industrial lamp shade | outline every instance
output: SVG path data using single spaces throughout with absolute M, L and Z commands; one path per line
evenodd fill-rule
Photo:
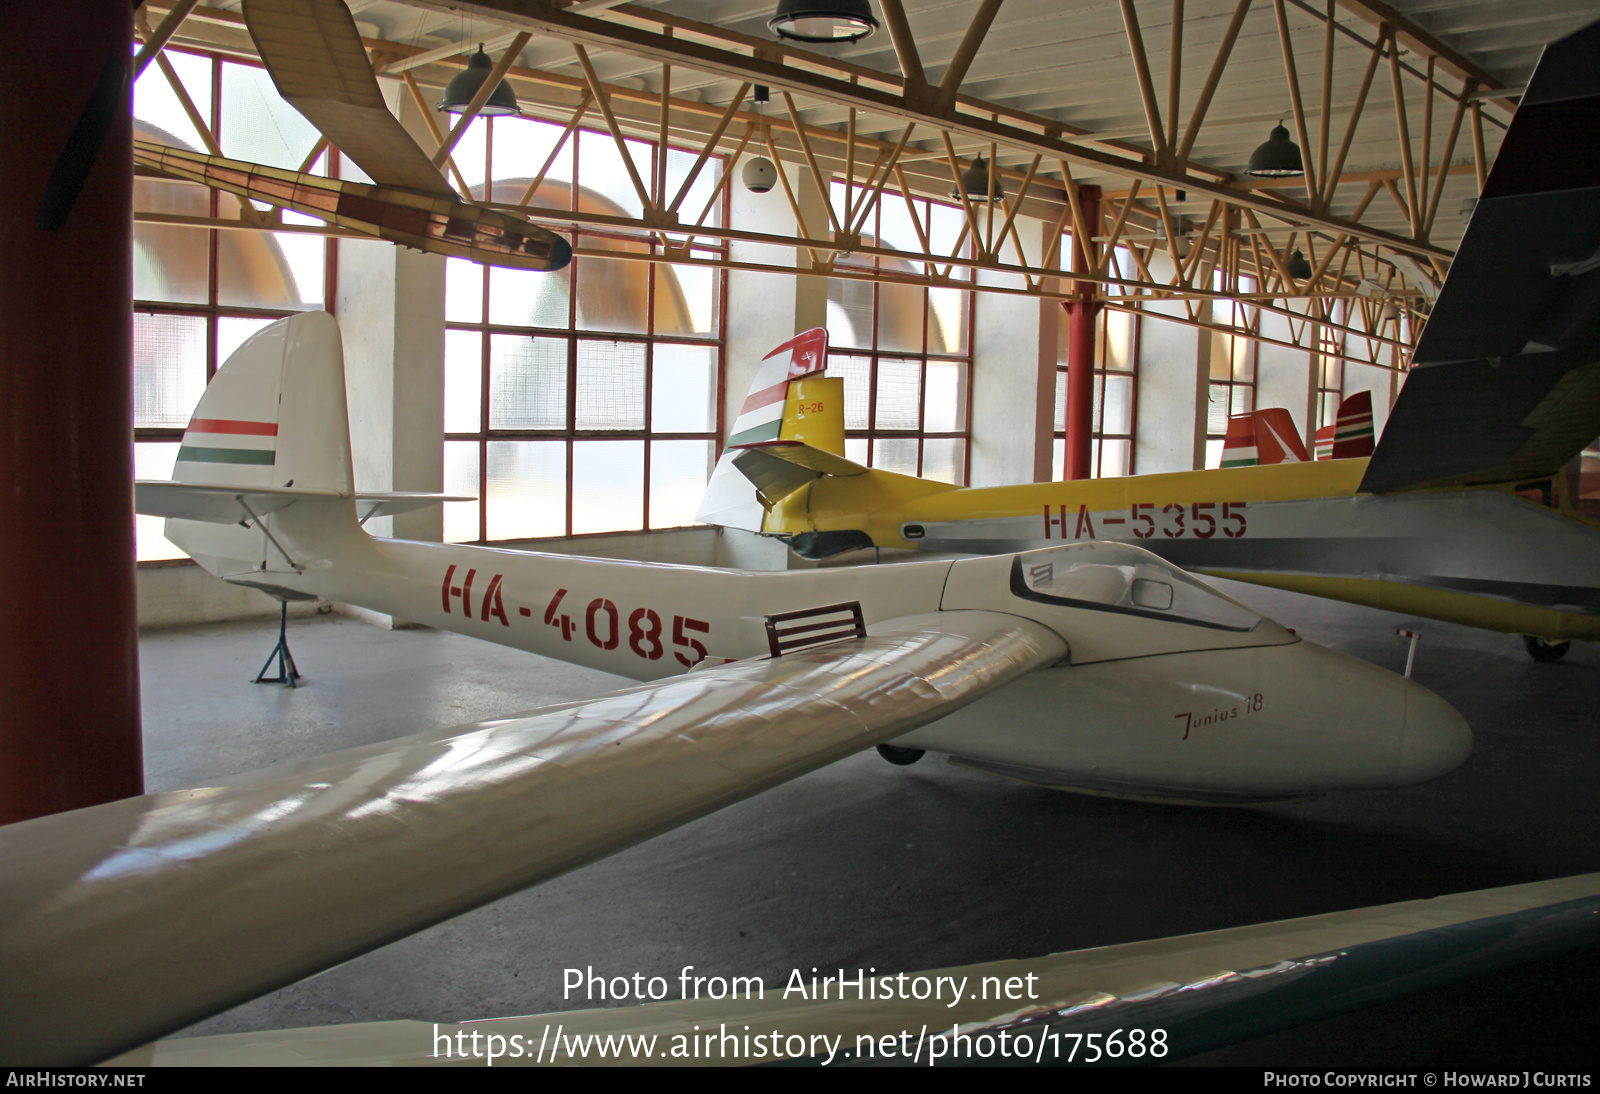
M 872 34 L 879 25 L 872 12 L 869 0 L 779 0 L 775 15 L 768 22 L 769 28 L 782 38 L 809 43 L 828 43 L 853 42 Z
M 988 201 L 992 198 L 999 199 L 1005 196 L 998 176 L 994 180 L 994 189 L 991 195 L 988 162 L 981 156 L 973 159 L 971 166 L 961 173 L 959 190 L 953 188 L 950 195 L 952 199 L 959 199 L 963 192 L 971 201 Z
M 1313 268 L 1301 250 L 1297 249 L 1287 262 L 1285 268 L 1290 277 L 1296 280 L 1305 280 L 1311 277 L 1313 273 Z
M 1280 123 L 1271 132 L 1267 141 L 1259 146 L 1251 156 L 1246 172 L 1249 176 L 1262 177 L 1288 177 L 1304 175 L 1304 170 L 1301 149 L 1290 139 L 1288 130 Z
M 471 56 L 467 67 L 450 80 L 435 109 L 458 114 L 464 113 L 495 65 L 480 44 L 477 52 Z M 511 87 L 502 79 L 480 110 L 480 115 L 520 115 L 520 108 Z

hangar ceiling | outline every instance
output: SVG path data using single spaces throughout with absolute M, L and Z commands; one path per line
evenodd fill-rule
M 409 103 L 428 104 L 481 41 L 494 57 L 518 46 L 507 72 L 526 115 L 744 157 L 760 154 L 793 163 L 825 192 L 831 179 L 854 182 L 848 202 L 812 203 L 782 186 L 800 228 L 788 239 L 701 223 L 691 209 L 673 209 L 663 180 L 635 178 L 644 213 L 632 224 L 607 223 L 681 245 L 691 227 L 695 236 L 774 244 L 771 268 L 838 276 L 881 276 L 834 263 L 851 252 L 899 256 L 906 280 L 941 284 L 953 269 L 990 268 L 986 289 L 1067 298 L 1096 284 L 1125 308 L 1181 299 L 1189 322 L 1258 335 L 1262 311 L 1306 315 L 1365 336 L 1375 358 L 1384 345 L 1405 350 L 1427 305 L 1420 280 L 1440 278 L 1541 46 L 1600 16 L 1600 0 L 1017 0 L 876 0 L 880 31 L 855 44 L 796 48 L 767 31 L 773 0 L 556 1 L 348 0 L 377 72 L 404 82 Z M 1008 199 L 993 205 L 962 201 L 974 244 L 896 250 L 860 237 L 859 220 L 882 195 L 908 191 L 951 201 L 953 177 L 979 154 L 995 164 Z M 182 45 L 253 58 L 237 0 L 198 3 L 147 0 L 140 29 Z M 1304 177 L 1261 179 L 1243 173 L 1252 151 L 1281 120 L 1305 155 Z M 1087 261 L 1059 253 L 1061 230 L 1098 241 Z M 1015 229 L 1018 212 L 1057 226 L 1031 242 Z M 548 224 L 582 222 L 514 204 L 498 204 Z M 1100 218 L 1080 200 L 1074 184 L 1101 187 Z M 1287 268 L 1295 249 L 1311 262 L 1309 278 Z M 1207 305 L 1215 299 L 1258 303 L 1249 311 Z M 752 102 L 753 84 L 772 88 L 767 105 Z M 1049 275 L 1070 266 L 1073 281 Z

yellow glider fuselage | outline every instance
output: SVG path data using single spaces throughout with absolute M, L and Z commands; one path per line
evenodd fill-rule
M 1132 542 L 1192 571 L 1499 631 L 1550 639 L 1600 639 L 1600 526 L 1573 512 L 1561 476 L 1543 483 L 1375 494 L 1357 493 L 1368 462 L 1363 458 L 968 489 L 877 470 L 850 476 L 826 476 L 772 504 L 762 532 L 787 537 L 799 553 L 817 558 L 854 545 L 994 553 L 1096 539 Z

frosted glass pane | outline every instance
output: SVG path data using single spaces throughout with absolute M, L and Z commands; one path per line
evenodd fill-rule
M 1231 396 L 1230 415 L 1234 416 L 1248 414 L 1254 409 L 1253 402 L 1254 391 L 1252 387 L 1240 385 L 1235 385 L 1232 389 Z
M 1056 375 L 1054 427 L 1055 432 L 1064 433 L 1065 429 L 1068 385 L 1067 386 L 1068 373 L 1067 369 L 1058 369 Z
M 446 433 L 477 433 L 481 427 L 482 361 L 482 336 L 478 332 L 447 330 L 445 335 L 443 428 Z
M 956 362 L 928 361 L 926 368 L 926 381 L 927 385 L 924 430 L 929 433 L 962 431 L 965 427 L 966 391 L 965 386 L 966 365 Z
M 297 169 L 320 137 L 318 130 L 302 115 L 279 96 L 270 76 L 264 69 L 225 62 L 222 67 L 221 122 L 217 136 L 225 157 L 289 169 Z
M 150 224 L 135 224 L 133 232 L 133 295 L 135 300 L 205 304 L 209 297 L 209 241 L 206 229 Z
M 630 441 L 578 441 L 573 443 L 573 509 L 572 530 L 574 534 L 643 529 L 644 441 Z
M 655 280 L 654 327 L 656 335 L 691 334 L 709 335 L 715 332 L 717 271 L 707 267 L 662 264 L 653 266 Z
M 1052 461 L 1050 473 L 1050 481 L 1061 481 L 1064 469 L 1065 445 L 1064 439 L 1056 438 L 1053 443 L 1052 452 Z
M 445 493 L 473 497 L 471 502 L 452 502 L 443 504 L 443 538 L 445 542 L 471 542 L 479 539 L 480 504 L 477 499 L 481 496 L 480 479 L 479 446 L 477 442 L 445 441 L 444 446 L 443 473 L 443 489 Z
M 277 233 L 246 231 L 218 232 L 218 302 L 224 305 L 249 307 L 295 309 L 320 306 L 322 295 L 321 263 L 307 248 L 314 247 L 318 256 L 322 250 L 322 238 L 283 233 L 295 255 L 293 263 Z M 226 218 L 238 216 L 238 202 L 232 195 L 219 194 L 219 215 Z M 302 287 L 299 276 L 308 279 Z
M 495 325 L 527 326 L 569 329 L 570 265 L 561 271 L 547 272 L 496 267 L 489 267 L 489 284 L 490 294 L 489 321 Z
M 324 302 L 324 280 L 327 244 L 323 236 L 306 233 L 272 233 L 283 254 L 293 278 L 298 302 L 307 308 L 320 307 Z
M 585 339 L 578 342 L 577 362 L 576 429 L 640 429 L 644 428 L 645 346 L 641 343 L 606 341 Z
M 650 481 L 650 524 L 652 528 L 680 527 L 693 524 L 714 462 L 713 441 L 652 441 Z
M 1207 411 L 1207 434 L 1214 436 L 1224 436 L 1226 432 L 1227 419 L 1229 411 L 1229 386 L 1224 384 L 1212 384 L 1209 388 Z
M 1129 434 L 1132 430 L 1132 408 L 1133 378 L 1125 375 L 1105 375 L 1103 379 L 1104 387 L 1103 416 L 1101 420 L 1100 431 L 1107 434 Z
M 927 352 L 932 353 L 965 354 L 968 350 L 967 340 L 968 314 L 971 302 L 970 290 L 951 288 L 930 288 L 928 292 L 929 300 L 927 340 Z
M 830 345 L 843 348 L 870 348 L 872 343 L 873 285 L 871 281 L 830 278 L 828 284 L 827 323 Z
M 527 187 L 537 175 L 563 134 L 564 127 L 540 120 L 506 117 L 494 119 L 492 145 L 493 201 L 519 203 Z M 569 208 L 570 186 L 554 183 L 570 183 L 572 178 L 572 143 L 569 139 L 546 171 L 543 182 L 532 203 L 547 207 Z
M 252 335 L 275 320 L 268 318 L 242 317 L 219 317 L 217 324 L 217 351 L 215 359 L 219 368 L 225 364 L 231 355 Z
M 899 194 L 884 190 L 878 205 L 878 239 L 883 246 L 919 254 L 922 248 L 917 229 L 912 221 L 910 212 L 903 197 Z M 919 218 L 925 216 L 926 202 L 917 202 Z
M 1133 331 L 1137 317 L 1129 313 L 1108 310 L 1103 313 L 1105 325 L 1104 340 L 1104 366 L 1109 370 L 1134 371 L 1133 351 Z
M 487 443 L 487 540 L 500 540 L 560 536 L 566 533 L 566 446 L 564 441 L 492 441 Z
M 921 364 L 918 359 L 884 358 L 879 359 L 877 381 L 876 429 L 918 429 L 920 425 Z
M 713 156 L 706 161 L 679 207 L 679 222 L 694 223 L 701 215 L 717 186 L 724 166 L 722 158 Z M 678 149 L 668 149 L 666 179 L 666 199 L 669 203 L 675 198 L 688 172 L 698 157 L 698 151 L 693 153 Z M 721 226 L 721 200 L 720 195 L 703 222 L 708 226 Z
M 970 254 L 972 250 L 972 240 L 969 232 L 963 241 L 959 252 L 952 252 L 956 241 L 962 237 L 966 222 L 965 212 L 961 207 L 930 203 L 930 215 L 929 238 L 933 253 L 937 255 Z M 952 270 L 953 276 L 958 271 Z
M 714 428 L 715 372 L 715 347 L 664 343 L 655 345 L 652 369 L 651 429 L 657 433 L 711 432 Z
M 448 258 L 446 262 L 446 298 L 445 317 L 448 322 L 478 323 L 483 321 L 483 296 L 485 267 L 464 259 Z
M 867 438 L 847 438 L 845 444 L 845 454 L 847 459 L 864 466 L 868 465 L 868 451 L 869 447 Z
M 1130 473 L 1131 442 L 1127 440 L 1112 440 L 1100 441 L 1100 466 L 1097 477 L 1123 477 Z
M 204 144 L 159 66 L 151 63 L 134 86 L 134 118 L 141 123 L 139 137 L 175 144 L 193 151 L 204 151 Z M 212 63 L 209 59 L 169 50 L 166 54 L 191 100 L 204 115 L 208 115 L 211 98 Z M 151 134 L 146 127 L 154 127 L 162 132 Z
M 1220 440 L 1207 440 L 1206 445 L 1205 469 L 1216 469 L 1220 467 L 1224 441 Z
M 867 429 L 868 419 L 870 393 L 870 359 L 866 357 L 830 353 L 826 376 L 844 378 L 845 423 L 847 429 Z
M 481 197 L 483 193 L 481 187 L 486 178 L 487 137 L 490 119 L 480 115 L 472 123 L 452 151 L 452 157 L 469 187 L 474 189 L 474 196 Z M 448 124 L 452 127 L 460 117 L 452 115 Z
M 564 338 L 490 335 L 490 369 L 489 424 L 491 429 L 565 429 L 567 422 L 568 341 Z
M 206 354 L 207 326 L 205 317 L 135 313 L 133 319 L 134 395 L 134 424 L 136 428 L 185 428 L 206 384 Z
M 921 477 L 957 485 L 962 485 L 965 468 L 966 440 L 954 438 L 933 438 L 924 441 L 923 452 L 923 463 Z
M 135 479 L 152 480 L 171 480 L 179 445 L 175 442 L 139 442 L 134 445 L 133 459 Z M 135 526 L 136 538 L 136 560 L 143 561 L 183 558 L 187 555 L 164 536 L 164 518 L 136 514 Z
M 914 476 L 917 474 L 918 442 L 915 438 L 878 438 L 874 440 L 872 467 L 902 474 Z
M 877 317 L 878 321 L 877 346 L 880 350 L 922 352 L 924 326 L 924 290 L 920 287 L 881 281 L 878 287 Z
M 651 265 L 641 261 L 580 258 L 575 261 L 578 295 L 575 329 L 623 333 L 644 334 L 647 329 Z M 587 245 L 613 250 L 644 252 L 647 247 L 591 237 L 582 241 Z
M 642 205 L 623 161 L 610 134 L 580 131 L 579 161 L 580 185 L 584 191 L 599 196 L 604 201 L 594 210 L 632 217 L 642 216 Z M 627 141 L 629 152 L 639 176 L 647 185 L 651 175 L 652 147 L 642 142 Z M 588 205 L 580 197 L 580 206 Z

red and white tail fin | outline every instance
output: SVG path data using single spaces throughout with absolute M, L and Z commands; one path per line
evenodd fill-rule
M 1256 419 L 1254 413 L 1229 417 L 1220 466 L 1224 468 L 1254 466 L 1260 464 L 1256 433 Z
M 1375 434 L 1371 391 L 1360 391 L 1343 399 L 1334 424 L 1319 428 L 1316 432 L 1316 456 L 1317 460 L 1371 457 L 1375 447 Z
M 1336 421 L 1331 457 L 1337 459 L 1372 456 L 1375 446 L 1374 418 L 1371 391 L 1361 391 L 1346 397 L 1341 403 Z
M 1310 462 L 1310 457 L 1289 412 L 1281 407 L 1255 411 L 1256 424 L 1255 429 L 1260 463 L 1264 465 L 1283 463 Z
M 1302 462 L 1309 462 L 1309 457 L 1288 411 L 1281 408 L 1271 408 L 1229 418 L 1221 464 L 1223 468 Z
M 821 376 L 827 366 L 827 329 L 814 327 L 781 344 L 762 359 L 743 405 L 731 429 L 728 446 L 713 473 L 696 519 L 702 522 L 760 532 L 766 512 L 751 481 L 732 462 L 741 450 L 786 442 L 799 442 L 843 457 L 844 426 L 842 381 Z

